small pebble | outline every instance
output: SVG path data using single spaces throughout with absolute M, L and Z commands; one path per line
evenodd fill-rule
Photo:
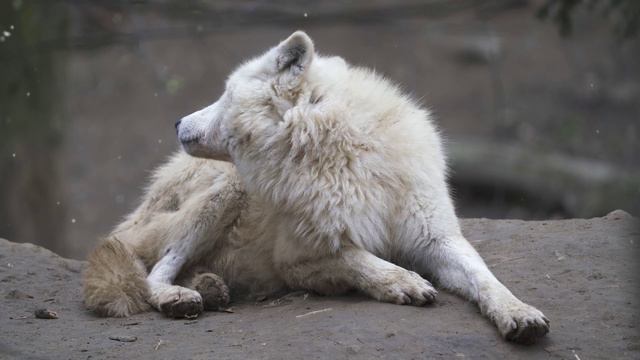
M 56 312 L 46 309 L 39 309 L 35 311 L 35 317 L 41 319 L 58 319 L 58 315 Z

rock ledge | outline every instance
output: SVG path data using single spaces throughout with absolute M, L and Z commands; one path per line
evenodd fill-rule
M 234 313 L 206 313 L 195 321 L 169 320 L 156 313 L 141 314 L 125 319 L 107 319 L 95 317 L 83 308 L 80 288 L 81 272 L 85 262 L 61 258 L 48 250 L 29 244 L 16 244 L 0 238 L 0 358 L 168 358 L 238 358 L 242 359 L 323 358 L 496 358 L 640 358 L 639 312 L 640 306 L 640 281 L 639 256 L 640 228 L 637 219 L 618 209 L 602 218 L 553 221 L 532 221 L 475 219 L 462 220 L 465 232 L 496 274 L 517 296 L 541 309 L 551 320 L 551 331 L 547 338 L 534 346 L 524 347 L 503 342 L 491 324 L 479 315 L 476 307 L 442 291 L 435 306 L 420 308 L 383 304 L 357 296 L 321 297 L 299 293 L 254 304 L 234 304 Z M 43 308 L 57 312 L 58 319 L 35 319 L 34 311 Z

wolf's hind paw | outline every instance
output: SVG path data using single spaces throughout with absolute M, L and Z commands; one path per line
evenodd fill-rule
M 193 289 L 199 292 L 202 297 L 204 306 L 204 310 L 211 311 L 215 311 L 225 307 L 229 304 L 230 299 L 229 290 L 223 279 L 218 275 L 211 273 L 202 273 L 195 276 L 191 282 L 189 288 Z

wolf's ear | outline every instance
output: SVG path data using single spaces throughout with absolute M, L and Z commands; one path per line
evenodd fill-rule
M 276 68 L 279 73 L 288 73 L 289 76 L 297 77 L 305 72 L 308 68 L 314 56 L 314 46 L 312 41 L 308 35 L 302 31 L 296 31 L 290 36 L 276 47 Z

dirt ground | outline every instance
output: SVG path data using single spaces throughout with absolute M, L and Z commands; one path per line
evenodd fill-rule
M 441 291 L 437 304 L 426 308 L 382 304 L 356 295 L 340 297 L 321 297 L 298 291 L 282 298 L 233 305 L 233 313 L 206 313 L 197 320 L 168 320 L 156 312 L 137 315 L 126 319 L 106 319 L 96 317 L 84 309 L 81 298 L 80 281 L 84 262 L 64 259 L 45 249 L 28 244 L 17 244 L 0 239 L 0 358 L 38 359 L 177 358 L 199 359 L 224 358 L 257 359 L 339 359 L 352 358 L 417 359 L 421 358 L 524 359 L 558 358 L 567 359 L 640 359 L 638 262 L 640 230 L 637 220 L 622 211 L 616 211 L 604 217 L 585 220 L 534 221 L 473 219 L 463 220 L 465 232 L 500 279 L 518 296 L 541 309 L 551 320 L 551 331 L 546 339 L 533 346 L 519 346 L 502 341 L 492 325 L 480 316 L 476 306 Z M 41 307 L 57 312 L 59 318 L 54 320 L 36 319 L 33 312 Z

